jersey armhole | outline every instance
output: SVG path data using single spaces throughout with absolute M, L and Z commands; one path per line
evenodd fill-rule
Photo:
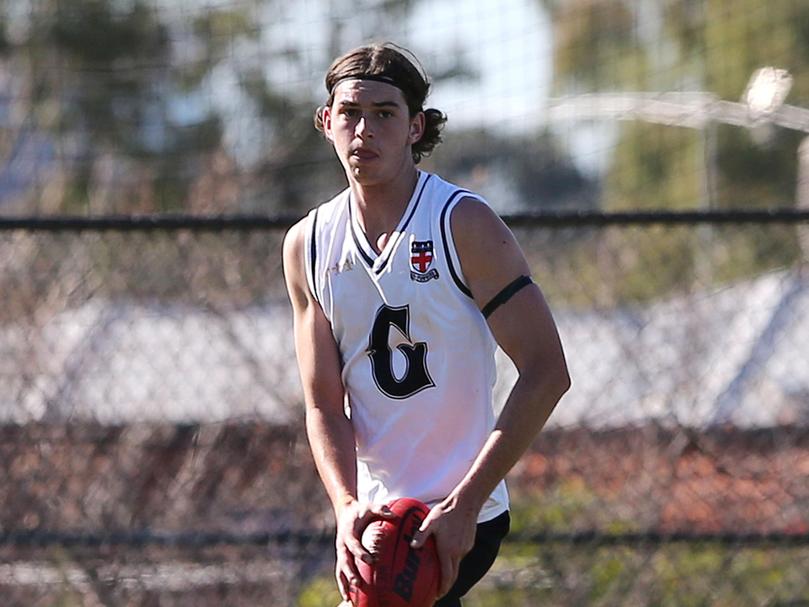
M 451 225 L 451 220 L 452 212 L 460 201 L 465 198 L 471 198 L 477 200 L 482 204 L 486 204 L 484 200 L 478 196 L 466 190 L 459 190 L 454 192 L 445 205 L 441 213 L 440 220 L 440 224 L 442 238 L 446 260 L 451 276 L 458 289 L 468 297 L 473 300 L 472 293 L 463 274 L 461 265 L 453 237 Z
M 317 214 L 318 210 L 316 207 L 309 215 L 309 225 L 305 225 L 304 248 L 304 266 L 307 284 L 313 298 L 320 304 L 320 299 L 318 296 L 316 275 L 317 263 Z

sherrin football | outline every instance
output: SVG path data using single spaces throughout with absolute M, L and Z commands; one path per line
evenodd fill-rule
M 377 559 L 372 565 L 357 559 L 357 565 L 361 578 L 357 586 L 350 589 L 350 599 L 354 607 L 432 607 L 436 600 L 440 581 L 440 569 L 434 537 L 430 536 L 421 548 L 415 549 L 410 546 L 410 542 L 429 512 L 429 508 L 423 503 L 411 498 L 399 498 L 386 505 L 395 514 L 395 518 L 374 521 L 367 526 L 362 536 L 362 543 Z

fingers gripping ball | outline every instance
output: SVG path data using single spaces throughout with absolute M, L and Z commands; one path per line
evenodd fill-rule
M 429 512 L 429 508 L 422 502 L 409 498 L 400 498 L 389 503 L 388 507 L 396 516 L 392 519 L 374 521 L 367 526 L 362 537 L 362 543 L 377 559 L 372 565 L 358 560 L 357 565 L 361 578 L 360 583 L 349 591 L 353 607 L 431 607 L 436 600 L 440 581 L 440 567 L 434 537 L 430 536 L 422 548 L 415 549 L 410 546 L 410 542 Z

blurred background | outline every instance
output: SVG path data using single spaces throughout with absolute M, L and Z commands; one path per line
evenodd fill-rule
M 369 40 L 394 40 L 415 52 L 434 81 L 431 104 L 449 114 L 445 143 L 429 166 L 481 189 L 500 210 L 509 211 L 551 208 L 655 209 L 764 207 L 790 205 L 796 195 L 798 145 L 805 134 L 806 118 L 794 128 L 775 128 L 765 121 L 753 129 L 738 128 L 716 101 L 739 102 L 754 71 L 767 65 L 790 71 L 793 81 L 788 102 L 800 107 L 809 95 L 807 9 L 801 1 L 642 0 L 473 0 L 365 0 L 239 1 L 133 2 L 18 0 L 3 3 L 0 33 L 0 160 L 0 213 L 7 215 L 146 213 L 150 212 L 300 214 L 341 187 L 343 180 L 329 147 L 311 127 L 314 108 L 325 100 L 323 77 L 333 57 Z M 641 92 L 658 98 L 659 103 L 628 106 Z M 591 103 L 577 106 L 570 96 L 586 94 Z
M 366 41 L 392 40 L 413 50 L 434 82 L 428 105 L 448 113 L 445 140 L 421 166 L 484 195 L 513 228 L 556 315 L 574 383 L 535 444 L 510 474 L 514 531 L 493 570 L 468 598 L 467 605 L 809 605 L 809 224 L 809 5 L 802 0 L 354 0 L 249 1 L 9 0 L 0 3 L 0 593 L 7 605 L 336 605 L 330 508 L 316 477 L 301 426 L 303 411 L 280 261 L 282 234 L 292 222 L 346 186 L 340 164 L 311 121 L 326 96 L 323 78 L 332 58 Z M 498 407 L 515 375 L 510 362 L 499 353 Z

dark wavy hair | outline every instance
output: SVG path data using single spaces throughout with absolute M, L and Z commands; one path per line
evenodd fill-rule
M 423 109 L 430 87 L 430 82 L 419 62 L 411 52 L 390 42 L 359 47 L 335 59 L 325 76 L 325 85 L 329 95 L 327 102 L 316 110 L 314 118 L 315 127 L 323 133 L 323 110 L 333 104 L 336 85 L 346 79 L 367 77 L 392 84 L 402 91 L 409 110 L 410 118 L 423 111 L 425 117 L 425 129 L 421 139 L 412 145 L 412 154 L 414 162 L 418 164 L 423 157 L 428 156 L 441 140 L 441 131 L 448 117 L 442 112 L 433 108 Z

